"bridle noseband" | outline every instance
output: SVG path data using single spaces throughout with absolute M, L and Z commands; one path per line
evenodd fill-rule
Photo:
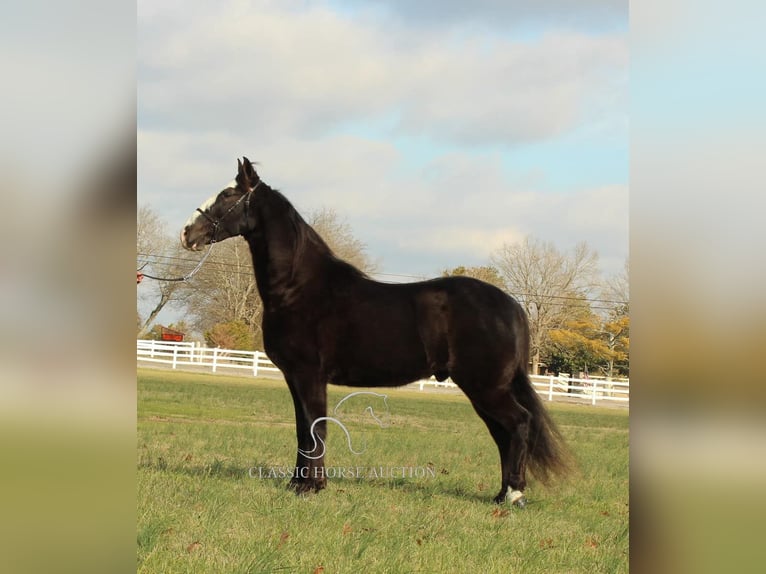
M 259 179 L 255 186 L 251 188 L 248 192 L 244 194 L 228 209 L 224 215 L 217 219 L 213 218 L 210 214 L 198 207 L 196 210 L 212 224 L 213 228 L 213 232 L 211 242 L 211 244 L 216 242 L 216 238 L 219 226 L 240 203 L 244 200 L 244 210 L 246 214 L 249 210 L 250 195 L 258 188 L 262 181 Z

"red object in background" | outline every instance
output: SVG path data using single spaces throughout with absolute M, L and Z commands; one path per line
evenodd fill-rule
M 137 284 L 141 283 L 144 277 L 144 275 L 139 272 L 137 272 Z
M 161 327 L 161 340 L 168 341 L 173 341 L 180 342 L 184 340 L 184 333 L 163 327 Z

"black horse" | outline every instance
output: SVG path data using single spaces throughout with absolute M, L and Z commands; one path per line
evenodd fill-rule
M 399 386 L 433 375 L 440 382 L 450 377 L 465 393 L 497 443 L 501 461 L 501 489 L 494 501 L 501 504 L 510 495 L 511 502 L 524 507 L 527 466 L 543 482 L 552 471 L 560 475 L 566 468 L 566 452 L 560 436 L 528 378 L 529 334 L 527 317 L 518 302 L 498 288 L 470 277 L 450 277 L 406 284 L 390 284 L 374 281 L 350 264 L 337 258 L 319 235 L 303 219 L 285 197 L 261 180 L 249 159 L 243 157 L 235 180 L 196 210 L 180 234 L 184 248 L 200 251 L 207 244 L 240 234 L 249 242 L 258 289 L 264 305 L 263 328 L 265 352 L 284 374 L 294 402 L 298 448 L 295 475 L 289 484 L 300 494 L 325 488 L 324 457 L 308 458 L 315 442 L 311 427 L 316 419 L 322 419 L 313 429 L 322 440 L 326 436 L 327 383 L 357 387 Z

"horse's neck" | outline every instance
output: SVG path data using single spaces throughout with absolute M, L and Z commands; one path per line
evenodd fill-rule
M 286 198 L 266 186 L 260 198 L 253 203 L 254 214 L 256 222 L 254 232 L 245 235 L 251 250 L 258 289 L 266 308 L 281 306 L 295 299 L 308 281 L 317 276 L 315 267 L 327 257 L 323 252 L 326 248 L 320 238 L 319 243 L 308 241 L 306 235 L 315 234 L 301 218 Z

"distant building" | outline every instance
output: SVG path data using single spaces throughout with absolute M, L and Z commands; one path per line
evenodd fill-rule
M 184 340 L 185 334 L 181 332 L 161 326 L 160 330 L 161 330 L 160 336 L 161 340 L 166 341 L 175 341 L 179 342 Z

